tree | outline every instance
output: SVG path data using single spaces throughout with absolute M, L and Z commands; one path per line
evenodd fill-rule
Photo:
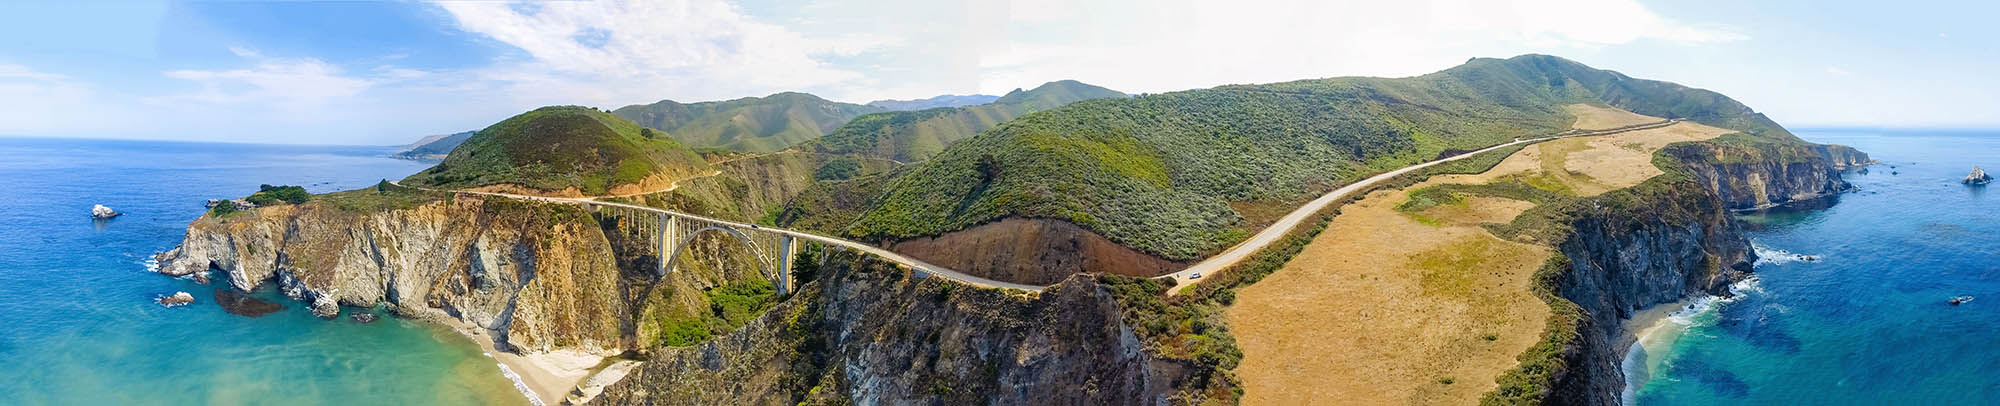
M 655 132 L 650 128 L 641 128 L 640 135 L 645 138 L 650 139 L 654 139 L 656 136 Z

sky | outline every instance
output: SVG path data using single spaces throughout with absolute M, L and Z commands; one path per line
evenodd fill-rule
M 1989 22 L 2000 4 L 1974 1 L 1865 1 L 1407 0 L 993 0 L 609 0 L 512 3 L 498 1 L 134 2 L 29 1 L 0 3 L 0 135 L 317 144 L 401 145 L 423 136 L 477 129 L 537 106 L 569 104 L 608 108 L 663 100 L 708 101 L 800 90 L 847 103 L 976 93 L 995 94 L 1070 78 L 1134 94 L 1340 76 L 1412 76 L 1449 68 L 1471 58 L 1550 53 L 1604 69 L 1723 92 L 1791 127 L 2000 128 L 2000 82 L 1985 73 L 2000 62 L 2000 25 Z

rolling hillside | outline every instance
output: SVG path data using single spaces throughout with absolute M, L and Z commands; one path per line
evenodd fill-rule
M 1001 123 L 1031 112 L 1049 109 L 1088 99 L 1127 97 L 1124 93 L 1071 80 L 1045 83 L 1031 90 L 1018 89 L 987 104 L 956 108 L 939 108 L 871 114 L 856 118 L 808 147 L 819 152 L 833 154 L 849 154 L 907 162 L 922 160 L 934 155 L 954 142 L 974 136 Z
M 647 138 L 636 124 L 592 108 L 576 106 L 543 107 L 509 118 L 479 131 L 456 148 L 440 164 L 404 179 L 407 184 L 457 188 L 510 185 L 541 192 L 557 192 L 597 195 L 619 190 L 668 184 L 675 180 L 708 171 L 708 165 L 701 157 L 675 141 L 661 137 Z
M 406 146 L 394 155 L 397 157 L 407 159 L 442 159 L 458 146 L 478 131 L 466 131 L 457 133 L 428 136 L 416 142 Z
M 953 234 L 1003 225 L 1002 219 L 1021 218 L 1072 224 L 1089 232 L 1074 241 L 1004 241 L 1014 245 L 1041 245 L 1054 252 L 1098 236 L 1157 259 L 1176 262 L 1197 259 L 1240 241 L 1302 199 L 1377 172 L 1521 137 L 1555 133 L 1568 128 L 1575 118 L 1561 106 L 1578 103 L 1604 104 L 1651 116 L 1680 118 L 1782 139 L 1794 139 L 1781 128 L 1743 105 L 1714 92 L 1635 78 L 1551 56 L 1529 55 L 1506 59 L 1475 59 L 1457 67 L 1421 76 L 1395 79 L 1348 77 L 1194 90 L 1123 99 L 1090 100 L 1019 118 L 950 147 L 927 162 L 896 172 L 860 210 L 856 219 L 793 219 L 820 224 L 848 224 L 842 231 L 857 238 L 891 242 L 951 238 Z M 1056 260 L 1072 270 L 1121 272 Z M 927 260 L 950 263 L 950 253 L 915 254 Z M 1051 263 L 1044 259 L 970 266 L 1022 266 L 1028 262 Z M 1154 263 L 1137 273 L 1152 273 L 1175 265 Z
M 922 110 L 942 107 L 946 108 L 971 106 L 991 103 L 998 99 L 998 96 L 976 94 L 972 95 L 942 95 L 924 99 L 902 100 L 884 100 L 870 101 L 867 105 L 895 111 L 909 111 Z
M 749 97 L 725 101 L 686 103 L 664 100 L 652 104 L 625 106 L 612 111 L 616 115 L 639 125 L 667 133 L 673 139 L 694 148 L 723 148 L 738 152 L 773 152 L 801 142 L 817 138 L 859 115 L 884 111 L 878 107 L 829 101 L 810 94 L 787 92 L 763 97 Z

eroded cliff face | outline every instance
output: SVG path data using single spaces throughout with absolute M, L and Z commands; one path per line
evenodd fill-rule
M 906 269 L 861 255 L 839 252 L 829 255 L 816 282 L 805 285 L 794 298 L 739 331 L 696 347 L 663 351 L 596 400 L 600 404 L 1136 404 L 1164 404 L 1180 378 L 1181 365 L 1151 358 L 1124 320 L 1117 301 L 1090 276 L 1075 276 L 1039 294 L 972 288 L 947 280 L 913 278 Z
M 1870 162 L 1866 154 L 1845 146 L 1796 143 L 1696 143 L 1677 145 L 1662 152 L 1684 165 L 1702 183 L 1722 200 L 1729 209 L 1740 210 L 1763 208 L 1828 196 L 1852 188 L 1840 176 L 1840 170 L 1865 165 Z
M 1869 162 L 1865 154 L 1843 146 L 1794 145 L 1786 146 L 1749 146 L 1708 143 L 1681 144 L 1662 152 L 1685 169 L 1678 174 L 1667 175 L 1633 188 L 1619 190 L 1566 208 L 1566 223 L 1572 231 L 1557 246 L 1568 261 L 1567 271 L 1557 275 L 1552 286 L 1557 295 L 1581 308 L 1576 337 L 1564 349 L 1565 370 L 1555 373 L 1547 403 L 1570 405 L 1617 405 L 1625 382 L 1619 366 L 1626 351 L 1621 322 L 1637 310 L 1698 295 L 1728 296 L 1730 284 L 1750 277 L 1755 255 L 1731 211 L 1786 203 L 1835 194 L 1852 188 L 1840 178 L 1840 169 Z
M 381 303 L 402 314 L 464 322 L 493 332 L 502 347 L 527 352 L 545 352 L 561 347 L 609 355 L 630 347 L 623 337 L 629 310 L 624 293 L 629 287 L 619 269 L 609 241 L 589 214 L 578 207 L 470 197 L 425 202 L 409 208 L 363 212 L 342 209 L 332 204 L 285 205 L 199 219 L 190 226 L 181 247 L 158 255 L 162 273 L 174 275 L 204 274 L 213 269 L 235 289 L 248 290 L 272 280 L 289 295 L 309 303 L 315 313 L 329 318 L 337 314 L 341 305 L 370 307 Z

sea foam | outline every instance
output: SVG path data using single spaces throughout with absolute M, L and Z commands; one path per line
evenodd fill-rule
M 1816 262 L 1824 259 L 1824 256 L 1800 254 L 1780 249 L 1770 248 L 1753 242 L 1752 247 L 1758 258 L 1755 265 L 1780 265 L 1793 262 Z
M 503 363 L 497 363 L 504 376 L 512 382 L 514 387 L 526 396 L 530 404 L 537 406 L 545 406 L 536 393 L 524 382 L 522 378 Z

